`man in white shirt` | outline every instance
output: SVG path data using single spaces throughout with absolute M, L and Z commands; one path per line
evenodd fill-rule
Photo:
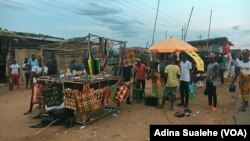
M 182 53 L 181 55 L 181 59 L 182 61 L 180 63 L 181 72 L 180 81 L 180 91 L 181 103 L 178 104 L 178 106 L 184 106 L 186 109 L 188 106 L 189 99 L 188 88 L 189 84 L 191 81 L 191 76 L 192 64 L 191 62 L 187 60 L 187 58 L 186 54 Z
M 39 60 L 39 66 L 35 66 L 31 68 L 33 69 L 31 70 L 33 77 L 33 84 L 36 84 L 37 82 L 37 77 L 47 75 L 48 71 L 48 67 L 44 66 L 42 66 L 42 64 Z
M 11 81 L 12 79 L 12 85 L 16 84 L 17 85 L 17 89 L 19 89 L 19 84 L 20 70 L 20 66 L 21 65 L 17 64 L 17 62 L 15 58 L 13 61 L 13 65 L 12 63 L 9 68 L 10 68 L 9 72 L 10 70 Z

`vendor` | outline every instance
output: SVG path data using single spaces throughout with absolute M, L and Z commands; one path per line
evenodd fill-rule
M 33 81 L 32 85 L 33 83 L 32 88 L 32 92 L 31 97 L 29 110 L 25 113 L 24 113 L 25 115 L 31 113 L 33 108 L 33 104 L 35 104 L 34 100 L 35 101 L 38 103 L 40 103 L 38 102 L 40 101 L 35 99 L 41 97 L 36 94 L 40 94 L 37 91 L 39 90 L 35 89 L 35 87 L 42 88 L 38 85 L 40 84 L 37 84 L 37 78 L 41 76 L 47 75 L 48 71 L 48 68 L 46 66 L 42 66 L 42 63 L 40 59 L 38 62 L 39 65 L 37 66 L 32 67 L 31 74 L 33 80 L 32 83 Z
M 137 89 L 142 88 L 144 91 L 145 89 L 145 84 L 146 86 L 145 82 L 146 78 L 146 73 L 147 69 L 145 64 L 141 62 L 141 59 L 137 58 L 136 61 L 137 59 L 137 63 L 134 67 L 134 71 L 135 75 L 136 87 Z

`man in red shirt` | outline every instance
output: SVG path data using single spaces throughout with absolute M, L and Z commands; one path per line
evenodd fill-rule
M 145 85 L 146 75 L 146 71 L 147 69 L 144 63 L 141 62 L 141 59 L 137 58 L 136 61 L 137 59 L 137 63 L 134 67 L 134 70 L 136 83 L 136 87 L 137 89 L 142 88 L 144 91 L 145 89 Z

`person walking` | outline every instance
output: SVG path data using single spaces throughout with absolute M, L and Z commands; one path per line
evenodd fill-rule
M 179 66 L 177 66 L 174 59 L 172 57 L 170 60 L 170 64 L 165 67 L 166 79 L 167 79 L 165 91 L 163 95 L 161 105 L 159 105 L 155 108 L 162 109 L 163 109 L 165 102 L 167 97 L 171 97 L 170 98 L 169 100 L 170 104 L 169 110 L 172 111 L 174 110 L 174 103 L 176 99 L 175 92 L 176 94 L 176 90 L 179 84 L 180 73 L 180 69 Z
M 246 111 L 248 106 L 249 106 L 249 101 L 248 103 L 249 98 L 250 86 L 250 59 L 249 61 L 250 54 L 250 50 L 246 49 L 244 49 L 243 51 L 242 49 L 242 54 L 243 60 L 238 62 L 238 64 L 236 70 L 236 74 L 233 80 L 231 85 L 235 85 L 234 84 L 239 76 L 239 87 L 241 92 L 242 102 L 243 100 L 243 105 L 241 109 L 241 111 L 245 112 Z
M 226 69 L 226 58 L 224 53 L 220 53 L 218 57 L 219 68 L 220 76 L 221 85 L 225 84 L 224 83 L 224 73 Z
M 217 62 L 215 61 L 216 59 L 216 55 L 213 53 L 209 53 L 209 56 L 208 54 L 207 58 L 209 62 L 207 69 L 206 76 L 206 84 L 205 95 L 209 96 L 208 97 L 208 109 L 209 107 L 212 111 L 216 111 L 217 105 L 217 101 L 216 84 L 216 80 L 218 76 L 219 78 L 219 66 Z

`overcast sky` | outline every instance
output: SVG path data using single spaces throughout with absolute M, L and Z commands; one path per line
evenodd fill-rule
M 157 6 L 157 0 L 0 0 L 0 27 L 11 31 L 26 32 L 49 35 L 57 37 L 61 37 L 66 39 L 85 36 L 89 33 L 118 40 L 127 41 L 127 46 L 140 46 L 145 47 L 147 42 L 152 43 L 153 32 Z M 201 39 L 198 37 L 200 34 L 202 39 L 207 39 L 208 35 L 210 13 L 212 9 L 212 16 L 210 34 L 210 38 L 219 37 L 227 37 L 233 43 L 235 48 L 250 48 L 250 0 L 160 0 L 159 12 L 154 41 L 155 43 L 161 40 L 167 36 L 170 36 L 181 39 L 182 33 L 182 29 L 188 22 L 192 7 L 194 6 L 186 38 L 186 41 Z

